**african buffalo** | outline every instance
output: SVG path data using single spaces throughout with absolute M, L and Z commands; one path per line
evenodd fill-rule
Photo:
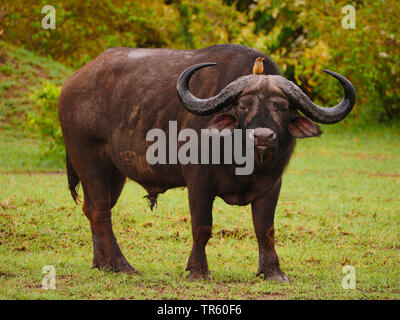
M 64 85 L 59 100 L 59 116 L 66 147 L 68 184 L 73 198 L 77 198 L 76 188 L 80 180 L 84 195 L 83 210 L 91 225 L 94 252 L 93 267 L 121 272 L 136 273 L 135 269 L 127 262 L 118 245 L 112 229 L 111 210 L 117 201 L 127 177 L 139 183 L 148 193 L 152 206 L 159 195 L 169 189 L 184 186 L 188 188 L 193 244 L 186 270 L 190 271 L 189 279 L 209 277 L 205 248 L 212 233 L 212 208 L 214 199 L 217 195 L 230 205 L 251 205 L 253 222 L 259 249 L 258 275 L 263 274 L 268 279 L 287 282 L 288 278 L 280 269 L 279 260 L 274 248 L 274 214 L 281 186 L 282 175 L 295 145 L 295 138 L 318 137 L 322 132 L 316 122 L 328 124 L 340 121 L 349 114 L 355 102 L 355 89 L 346 78 L 331 71 L 326 71 L 340 82 L 344 89 L 344 98 L 336 107 L 324 108 L 313 103 L 295 84 L 281 76 L 279 70 L 273 61 L 256 50 L 241 45 L 217 45 L 198 50 L 111 48 L 73 74 Z M 168 134 L 170 121 L 176 121 L 178 130 L 190 128 L 198 132 L 206 128 L 229 129 L 254 129 L 254 171 L 247 175 L 236 175 L 236 164 L 150 164 L 146 157 L 146 150 L 151 144 L 145 137 L 152 128 L 159 128 Z M 258 75 L 252 74 L 253 63 L 257 57 L 264 57 L 264 74 Z

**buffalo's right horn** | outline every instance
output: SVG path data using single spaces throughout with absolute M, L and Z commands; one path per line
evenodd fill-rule
M 184 70 L 180 76 L 177 83 L 177 89 L 178 95 L 184 107 L 191 112 L 198 115 L 206 115 L 214 113 L 226 106 L 236 98 L 240 94 L 241 94 L 253 78 L 251 75 L 242 77 L 230 83 L 218 94 L 216 96 L 205 99 L 199 99 L 192 94 L 189 89 L 189 83 L 190 79 L 195 72 L 200 69 L 209 66 L 213 66 L 217 64 L 214 62 L 206 62 L 194 65 Z

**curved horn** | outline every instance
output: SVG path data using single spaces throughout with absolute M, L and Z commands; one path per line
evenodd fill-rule
M 316 104 L 296 85 L 292 82 L 282 77 L 281 86 L 282 90 L 287 94 L 290 99 L 298 103 L 298 109 L 305 115 L 312 120 L 319 123 L 328 124 L 336 123 L 344 119 L 351 111 L 355 103 L 356 92 L 354 87 L 350 81 L 341 75 L 332 71 L 323 69 L 323 71 L 336 78 L 340 82 L 344 89 L 344 97 L 340 103 L 333 107 L 329 108 L 320 107 Z
M 251 76 L 244 76 L 232 82 L 228 85 L 218 94 L 216 96 L 205 99 L 199 99 L 192 94 L 189 89 L 189 81 L 193 74 L 198 70 L 208 66 L 213 66 L 217 64 L 214 62 L 206 62 L 204 63 L 196 64 L 184 70 L 180 76 L 177 83 L 177 89 L 178 95 L 184 107 L 191 112 L 198 115 L 206 115 L 214 113 L 227 105 L 245 89 L 251 80 Z

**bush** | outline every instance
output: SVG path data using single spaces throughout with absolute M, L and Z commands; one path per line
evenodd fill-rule
M 351 3 L 347 0 L 336 1 L 270 0 L 260 0 L 250 11 L 250 18 L 256 22 L 256 30 L 263 39 L 264 45 L 288 78 L 295 80 L 308 94 L 323 104 L 331 104 L 342 95 L 342 89 L 332 78 L 321 72 L 323 68 L 330 69 L 342 74 L 349 78 L 357 89 L 357 103 L 351 117 L 359 121 L 373 123 L 398 122 L 400 118 L 400 51 L 399 24 L 394 21 L 400 21 L 400 2 L 396 0 L 376 1 L 363 0 Z M 352 4 L 356 10 L 356 29 L 342 29 L 341 22 L 344 16 L 341 10 L 347 4 Z
M 81 1 L 69 0 L 63 1 L 39 0 L 28 0 L 24 1 L 10 1 L 5 6 L 6 15 L 4 21 L 0 21 L 4 30 L 4 38 L 43 55 L 49 55 L 54 59 L 78 68 L 110 47 L 118 46 L 141 47 L 166 47 L 186 49 L 200 48 L 217 43 L 224 43 L 235 42 L 241 28 L 246 26 L 247 22 L 246 15 L 236 11 L 234 7 L 223 4 L 221 0 L 193 1 L 155 1 L 139 0 L 133 1 L 115 0 Z M 56 10 L 56 29 L 50 30 L 42 30 L 41 21 L 44 16 L 41 12 L 43 5 L 53 5 Z
M 49 82 L 44 82 L 43 87 L 33 92 L 31 98 L 34 106 L 32 110 L 27 113 L 27 125 L 30 131 L 40 136 L 42 143 L 41 147 L 43 148 L 43 156 L 51 156 L 61 160 L 65 154 L 65 150 L 63 138 L 58 115 L 58 99 L 60 94 L 61 88 Z

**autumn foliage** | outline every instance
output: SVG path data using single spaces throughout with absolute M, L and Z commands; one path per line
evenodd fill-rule
M 222 43 L 237 43 L 253 47 L 271 56 L 277 63 L 286 77 L 297 82 L 313 99 L 320 103 L 331 105 L 341 98 L 342 90 L 338 84 L 321 71 L 325 68 L 330 69 L 347 76 L 354 84 L 358 93 L 356 106 L 351 119 L 371 123 L 398 123 L 400 116 L 400 3 L 396 0 L 321 1 L 287 0 L 232 1 L 210 0 L 199 1 L 185 0 L 166 1 L 80 0 L 50 1 L 17 0 L 9 1 L 0 6 L 0 27 L 1 39 L 17 44 L 76 68 L 91 60 L 106 49 L 115 46 L 146 47 L 165 47 L 181 49 L 195 49 Z M 44 15 L 40 10 L 48 3 L 56 8 L 56 30 L 43 30 L 40 23 Z M 356 9 L 356 29 L 344 29 L 341 23 L 345 15 L 341 8 L 350 4 Z

